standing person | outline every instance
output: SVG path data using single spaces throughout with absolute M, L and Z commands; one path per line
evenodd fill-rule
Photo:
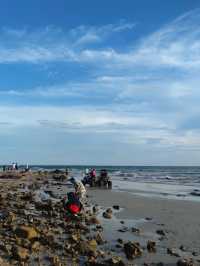
M 27 162 L 25 169 L 25 172 L 28 172 L 29 170 L 29 166 Z
M 13 161 L 12 166 L 12 170 L 16 170 L 16 165 Z
M 15 169 L 18 170 L 18 165 L 16 161 L 15 165 Z
M 83 203 L 86 197 L 86 191 L 85 187 L 81 181 L 79 181 L 72 177 L 70 180 L 70 182 L 74 185 L 75 191 L 75 192 L 77 196 L 83 205 Z

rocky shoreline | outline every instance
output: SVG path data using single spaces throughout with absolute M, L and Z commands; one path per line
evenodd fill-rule
M 73 189 L 73 188 L 66 184 L 67 176 L 63 173 L 41 172 L 33 173 L 9 173 L 1 175 L 0 184 L 0 204 L 1 208 L 0 215 L 0 265 L 40 266 L 47 265 L 55 266 L 78 265 L 114 265 L 118 266 L 129 265 L 169 265 L 188 266 L 199 265 L 198 254 L 194 254 L 191 257 L 183 258 L 184 252 L 184 246 L 178 248 L 179 250 L 169 247 L 164 251 L 161 243 L 167 236 L 168 232 L 163 229 L 155 231 L 155 234 L 144 235 L 131 219 L 130 221 L 116 219 L 116 213 L 121 212 L 121 206 L 116 204 L 105 208 L 101 205 L 93 201 L 94 196 L 89 193 L 84 211 L 77 219 L 65 221 L 62 199 L 66 192 Z M 163 261 L 153 263 L 152 261 L 161 251 L 174 260 L 171 264 L 167 264 Z M 146 217 L 145 221 L 151 223 L 151 217 Z M 150 255 L 151 260 L 147 259 Z

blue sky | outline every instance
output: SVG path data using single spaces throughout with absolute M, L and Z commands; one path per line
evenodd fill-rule
M 8 163 L 14 161 L 21 163 L 44 164 L 105 164 L 148 165 L 200 165 L 200 106 L 200 93 L 199 89 L 200 79 L 200 1 L 176 0 L 172 1 L 148 0 L 112 1 L 56 1 L 50 0 L 36 1 L 0 1 L 0 137 L 0 163 Z

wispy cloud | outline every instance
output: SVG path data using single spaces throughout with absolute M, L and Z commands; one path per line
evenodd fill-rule
M 42 64 L 44 63 L 69 62 L 77 66 L 87 67 L 87 77 L 81 82 L 74 78 L 53 86 L 49 85 L 23 89 L 18 88 L 9 90 L 1 88 L 0 95 L 6 99 L 12 96 L 26 99 L 31 98 L 36 98 L 46 104 L 50 98 L 52 106 L 44 107 L 14 107 L 0 108 L 0 122 L 5 123 L 11 118 L 11 124 L 20 127 L 26 125 L 37 127 L 45 127 L 58 128 L 65 131 L 88 132 L 117 132 L 121 142 L 150 144 L 156 146 L 168 147 L 177 146 L 193 147 L 195 144 L 200 145 L 198 138 L 199 134 L 199 128 L 195 126 L 200 114 L 199 72 L 200 68 L 200 32 L 199 28 L 200 16 L 200 10 L 198 9 L 181 16 L 175 20 L 159 29 L 155 32 L 136 41 L 129 42 L 126 47 L 115 47 L 111 41 L 113 35 L 120 35 L 125 31 L 134 31 L 135 23 L 129 23 L 122 21 L 117 24 L 111 24 L 98 27 L 90 26 L 82 26 L 65 32 L 61 29 L 51 28 L 34 32 L 25 29 L 19 30 L 3 29 L 1 33 L 4 37 L 4 42 L 0 46 L 0 63 L 16 63 L 21 62 Z M 58 107 L 56 101 L 61 98 L 67 100 L 74 99 L 74 107 Z M 84 104 L 82 103 L 85 99 L 89 100 Z M 75 103 L 79 100 L 79 106 Z

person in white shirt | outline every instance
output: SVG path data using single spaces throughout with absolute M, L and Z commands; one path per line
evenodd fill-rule
M 81 202 L 82 204 L 84 200 L 85 200 L 86 196 L 86 191 L 85 187 L 81 181 L 79 181 L 72 177 L 70 180 L 70 182 L 74 185 L 75 191 L 76 194 Z

